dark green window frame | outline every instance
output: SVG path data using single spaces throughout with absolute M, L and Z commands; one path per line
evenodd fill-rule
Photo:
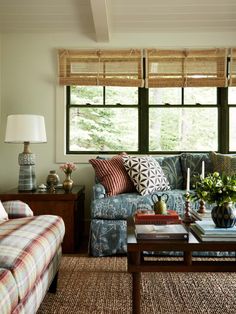
M 218 151 L 222 153 L 229 153 L 229 107 L 235 107 L 236 105 L 228 105 L 228 88 L 217 88 L 217 104 L 213 105 L 202 105 L 198 104 L 194 105 L 188 105 L 183 103 L 184 88 L 182 88 L 182 104 L 174 105 L 167 105 L 169 104 L 161 105 L 149 105 L 149 88 L 138 88 L 138 105 L 105 105 L 105 88 L 104 86 L 103 101 L 103 105 L 96 106 L 92 105 L 94 107 L 98 107 L 100 108 L 104 106 L 107 108 L 130 108 L 134 107 L 138 109 L 138 123 L 139 127 L 138 138 L 139 147 L 138 151 L 127 151 L 128 153 L 145 154 L 177 154 L 182 152 L 180 151 L 148 151 L 149 142 L 149 108 L 166 108 L 170 106 L 178 108 L 196 108 L 217 107 L 218 111 Z M 75 107 L 85 107 L 88 105 L 77 105 L 70 103 L 70 93 L 71 89 L 69 85 L 66 88 L 66 154 L 79 154 L 77 155 L 86 154 L 116 154 L 118 151 L 88 151 L 84 152 L 74 151 L 69 150 L 69 137 L 70 127 L 69 114 L 70 108 Z M 184 151 L 187 152 L 195 152 L 193 151 Z

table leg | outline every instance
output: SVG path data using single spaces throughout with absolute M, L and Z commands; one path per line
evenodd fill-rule
M 132 273 L 132 313 L 135 314 L 141 314 L 141 308 L 140 304 L 141 298 L 141 290 L 140 292 L 141 287 L 140 282 L 141 284 L 141 274 L 136 272 L 137 273 Z
M 185 251 L 184 254 L 184 261 L 186 265 L 191 265 L 192 263 L 192 252 Z

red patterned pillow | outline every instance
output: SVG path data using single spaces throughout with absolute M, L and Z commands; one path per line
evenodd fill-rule
M 108 196 L 113 196 L 121 193 L 130 192 L 135 190 L 134 185 L 131 180 L 124 167 L 123 163 L 122 154 L 116 156 L 109 160 L 97 159 L 90 159 L 89 161 L 95 170 L 95 174 L 99 181 L 105 188 Z

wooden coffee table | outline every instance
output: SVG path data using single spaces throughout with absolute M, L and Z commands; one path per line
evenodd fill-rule
M 132 295 L 133 313 L 137 314 L 141 313 L 140 308 L 140 301 L 141 295 L 140 291 L 141 275 L 142 272 L 236 272 L 236 261 L 228 260 L 211 260 L 204 259 L 192 260 L 192 251 L 236 251 L 236 242 L 201 242 L 189 231 L 189 241 L 175 241 L 171 240 L 159 241 L 137 241 L 134 230 L 135 230 L 133 219 L 129 219 L 127 229 L 127 250 L 128 272 L 132 273 Z M 180 260 L 161 260 L 155 261 L 145 258 L 144 259 L 143 251 L 183 251 L 183 258 Z

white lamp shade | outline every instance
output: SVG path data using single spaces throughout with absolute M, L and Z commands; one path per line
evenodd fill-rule
M 40 143 L 47 142 L 45 124 L 43 116 L 26 114 L 17 114 L 15 115 L 9 115 L 7 118 L 7 124 L 6 129 L 5 142 L 12 143 L 21 143 L 25 142 L 36 143 Z

